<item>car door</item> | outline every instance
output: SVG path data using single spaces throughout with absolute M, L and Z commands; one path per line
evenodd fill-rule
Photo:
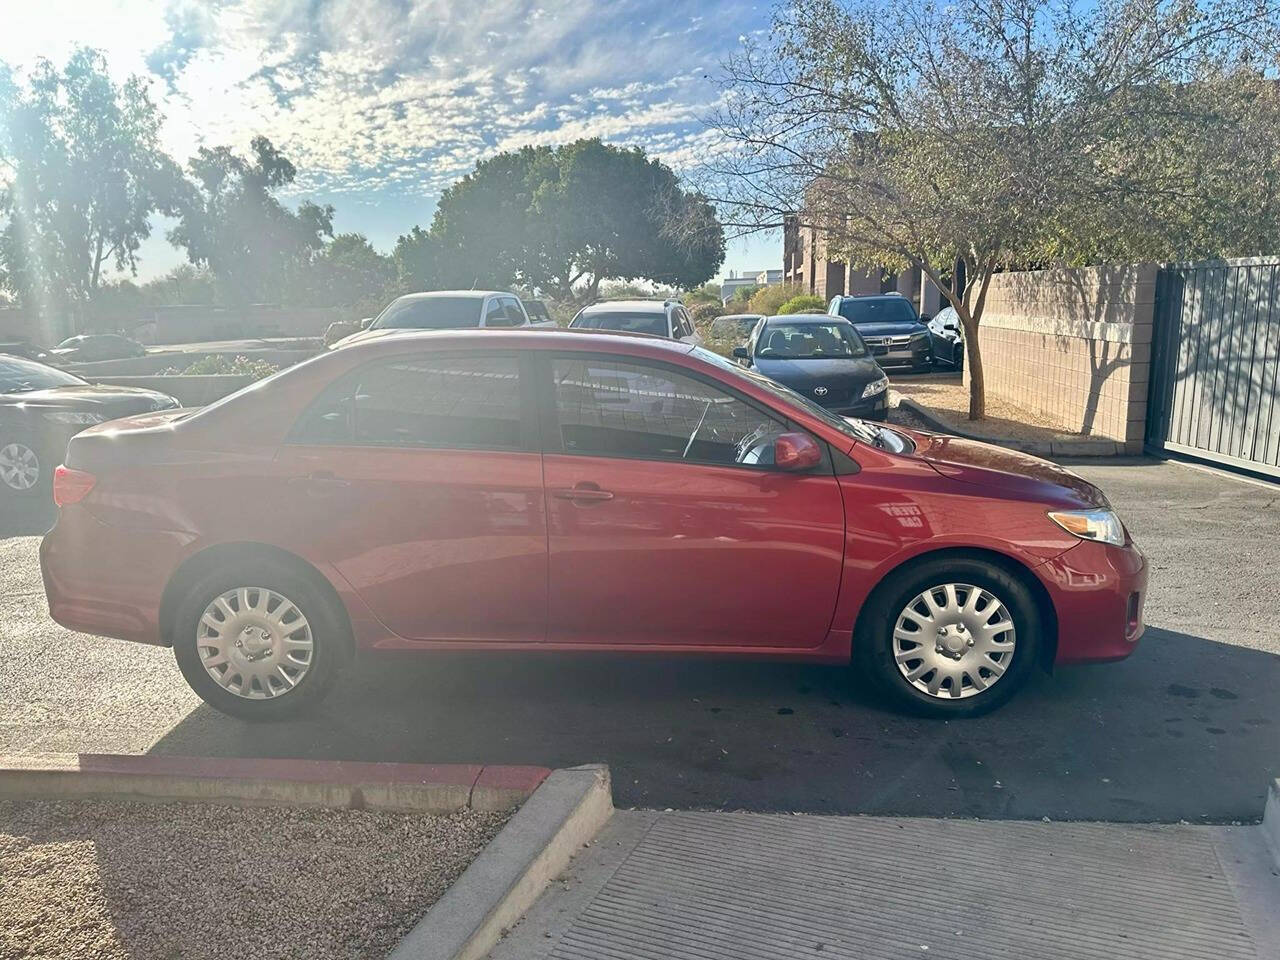
M 792 429 L 783 419 L 711 380 L 660 362 L 605 355 L 567 353 L 543 357 L 540 377 L 549 551 L 549 640 L 568 643 L 757 648 L 817 647 L 826 637 L 840 584 L 844 534 L 843 500 L 830 466 L 805 475 L 736 463 L 738 444 L 772 451 L 772 437 Z
M 508 641 L 543 640 L 546 626 L 546 533 L 541 462 L 526 361 L 511 353 L 463 352 L 404 354 L 372 361 L 334 382 L 307 410 L 278 456 L 290 481 L 280 509 L 290 517 L 287 527 L 305 529 L 312 548 L 335 567 L 389 630 L 413 640 Z

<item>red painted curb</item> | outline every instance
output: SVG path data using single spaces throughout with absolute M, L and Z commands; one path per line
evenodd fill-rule
M 149 776 L 157 775 L 228 779 L 285 780 L 294 782 L 352 784 L 373 782 L 427 784 L 473 787 L 485 768 L 476 764 L 457 764 L 435 765 L 389 762 L 307 760 L 294 758 L 225 758 L 158 755 L 120 755 L 78 754 L 78 771 L 85 773 Z

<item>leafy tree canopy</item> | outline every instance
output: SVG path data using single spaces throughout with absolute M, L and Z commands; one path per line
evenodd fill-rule
M 296 172 L 292 163 L 277 150 L 265 136 L 254 137 L 248 158 L 226 147 L 201 148 L 187 165 L 193 182 L 179 206 L 181 222 L 167 234 L 171 242 L 186 249 L 189 262 L 206 267 L 214 277 L 221 302 L 232 304 L 279 301 L 282 290 L 298 289 L 299 277 L 308 269 L 312 256 L 324 247 L 324 238 L 332 236 L 333 207 L 303 201 L 294 212 L 276 198 L 275 192 L 293 182 Z
M 862 267 L 895 270 L 916 265 L 941 286 L 964 324 L 972 384 L 970 416 L 984 414 L 983 374 L 977 333 L 992 272 L 1031 265 L 1265 253 L 1280 247 L 1280 94 L 1276 74 L 1277 3 L 1273 0 L 948 0 L 907 0 L 887 6 L 871 0 L 798 0 L 778 10 L 769 39 L 748 46 L 726 66 L 726 105 L 715 122 L 735 146 L 710 165 L 709 176 L 733 227 L 775 226 L 791 212 L 824 236 L 829 252 Z M 958 260 L 965 266 L 966 288 L 952 290 L 946 278 Z
M 103 55 L 87 48 L 75 51 L 61 70 L 46 59 L 38 61 L 25 87 L 19 87 L 6 71 L 0 77 L 0 219 L 6 221 L 0 239 L 0 278 L 23 302 L 60 325 L 64 332 L 84 320 L 86 305 L 103 282 L 106 267 L 136 273 L 137 251 L 150 232 L 149 218 L 155 212 L 174 213 L 181 190 L 182 172 L 159 147 L 160 115 L 149 97 L 144 81 L 135 76 L 119 86 L 110 79 Z
M 706 281 L 724 260 L 724 234 L 710 203 L 701 195 L 682 189 L 674 173 L 660 161 L 648 159 L 642 150 L 617 148 L 592 138 L 554 149 L 529 147 L 485 160 L 442 195 L 429 232 L 416 228 L 397 243 L 396 258 L 405 274 L 438 286 L 522 286 L 543 291 L 563 302 L 594 298 L 605 280 L 641 281 L 686 288 Z

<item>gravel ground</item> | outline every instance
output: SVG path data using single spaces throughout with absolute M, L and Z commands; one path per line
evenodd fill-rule
M 90 802 L 0 802 L 0 956 L 8 960 L 88 960 L 202 960 L 206 958 L 303 958 L 315 960 L 383 957 L 500 829 L 507 815 L 463 811 L 449 816 L 403 815 L 376 812 Z

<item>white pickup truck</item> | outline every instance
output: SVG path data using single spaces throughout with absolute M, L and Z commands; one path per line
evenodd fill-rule
M 387 331 L 406 329 L 438 329 L 555 327 L 554 320 L 531 321 L 519 297 L 513 293 L 501 291 L 453 290 L 407 294 L 396 299 L 383 309 L 364 329 L 336 341 L 330 348 L 337 348 L 377 336 Z

